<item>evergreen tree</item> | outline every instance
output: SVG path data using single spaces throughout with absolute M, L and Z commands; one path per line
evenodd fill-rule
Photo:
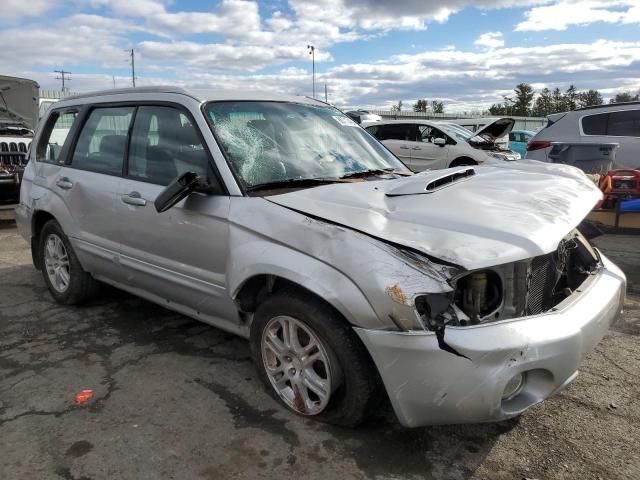
M 431 109 L 433 113 L 437 113 L 440 114 L 444 113 L 444 103 L 440 101 L 434 100 L 431 103 Z
M 580 92 L 578 95 L 578 105 L 581 107 L 586 107 L 590 106 L 601 105 L 604 103 L 602 95 L 596 90 L 590 89 L 591 90 Z
M 427 110 L 427 101 L 424 99 L 420 99 L 416 101 L 416 102 L 413 106 L 413 111 L 416 112 L 426 112 Z

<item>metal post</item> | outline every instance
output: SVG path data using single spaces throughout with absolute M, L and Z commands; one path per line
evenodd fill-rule
M 324 85 L 325 95 L 325 103 L 328 103 L 327 86 L 326 82 Z
M 309 52 L 312 56 L 312 74 L 313 92 L 313 96 L 314 100 L 316 98 L 315 79 L 315 46 L 311 45 L 306 45 L 309 50 Z
M 135 57 L 134 50 L 132 47 L 131 52 L 131 57 L 132 77 L 132 85 L 134 89 L 136 87 L 135 80 Z

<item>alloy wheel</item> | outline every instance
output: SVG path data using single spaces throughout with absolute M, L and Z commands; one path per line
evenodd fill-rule
M 331 372 L 329 358 L 320 338 L 302 322 L 290 316 L 277 316 L 270 320 L 263 331 L 261 341 L 261 350 L 264 367 L 271 384 L 283 401 L 296 412 L 303 415 L 316 415 L 322 412 L 328 405 L 331 393 Z

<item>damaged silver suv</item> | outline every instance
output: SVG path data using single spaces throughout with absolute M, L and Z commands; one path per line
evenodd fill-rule
M 20 232 L 31 244 L 35 268 L 40 269 L 51 294 L 61 304 L 77 304 L 94 294 L 99 280 L 248 339 L 253 357 L 266 386 L 279 401 L 298 414 L 344 425 L 358 424 L 386 392 L 401 423 L 405 426 L 490 421 L 512 417 L 566 387 L 576 375 L 580 360 L 595 346 L 621 311 L 625 292 L 625 275 L 588 242 L 577 228 L 601 194 L 576 168 L 534 162 L 458 168 L 414 174 L 362 128 L 330 105 L 304 98 L 228 92 L 201 95 L 179 89 L 156 87 L 108 91 L 61 100 L 50 109 L 35 135 L 16 213 Z

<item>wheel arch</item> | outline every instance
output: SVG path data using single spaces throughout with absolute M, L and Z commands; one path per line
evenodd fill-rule
M 33 214 L 31 220 L 31 239 L 30 243 L 32 259 L 34 265 L 37 270 L 41 270 L 42 266 L 39 257 L 37 253 L 40 240 L 40 234 L 44 226 L 48 221 L 53 220 L 58 221 L 54 215 L 45 210 L 36 210 Z
M 285 287 L 299 288 L 328 304 L 352 325 L 364 328 L 380 328 L 388 325 L 379 319 L 368 300 L 354 282 L 337 270 L 317 260 L 297 252 L 293 254 L 289 249 L 286 254 L 275 252 L 267 254 L 263 252 L 260 259 L 255 258 L 255 263 L 246 255 L 242 255 L 244 265 L 250 268 L 246 271 L 230 274 L 229 293 L 241 312 L 253 313 L 258 305 L 271 294 Z M 263 263 L 265 258 L 289 259 L 281 264 L 276 265 Z
M 478 165 L 478 162 L 472 158 L 468 156 L 459 156 L 450 163 L 449 165 L 450 169 L 452 167 L 468 165 Z

